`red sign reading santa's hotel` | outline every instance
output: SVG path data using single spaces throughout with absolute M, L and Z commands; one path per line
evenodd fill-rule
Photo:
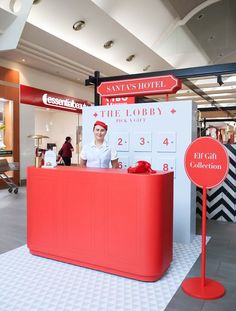
M 103 82 L 98 86 L 97 91 L 101 96 L 110 97 L 123 96 L 142 95 L 162 94 L 173 93 L 177 92 L 177 90 L 181 89 L 181 81 L 173 76 L 171 75 L 165 75 L 167 76 L 154 77 L 138 79 L 120 80 L 119 81 Z

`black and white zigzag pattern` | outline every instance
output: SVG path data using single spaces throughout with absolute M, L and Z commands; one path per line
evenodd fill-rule
M 230 162 L 229 167 L 229 172 L 224 182 L 219 186 L 214 188 L 207 191 L 207 218 L 212 219 L 225 221 L 236 222 L 236 145 L 227 144 L 225 146 L 228 153 Z M 202 189 L 197 187 L 197 215 L 201 217 L 202 211 Z

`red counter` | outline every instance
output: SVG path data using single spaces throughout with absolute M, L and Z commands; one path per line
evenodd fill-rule
M 125 170 L 111 169 L 94 169 L 74 167 L 60 167 L 52 169 L 29 167 L 27 173 L 27 244 L 32 254 L 54 259 L 127 277 L 145 281 L 154 281 L 159 279 L 168 268 L 172 260 L 173 210 L 173 173 L 166 173 L 160 172 L 151 175 L 137 174 L 128 174 Z

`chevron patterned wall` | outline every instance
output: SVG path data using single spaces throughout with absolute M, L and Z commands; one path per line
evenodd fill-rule
M 221 221 L 236 222 L 236 144 L 232 145 L 227 143 L 225 146 L 229 156 L 230 163 L 229 168 L 229 172 L 224 182 L 219 186 L 212 189 L 207 189 L 207 218 L 210 219 L 220 220 Z M 202 189 L 197 187 L 197 201 L 196 208 L 197 216 L 201 218 L 202 212 Z

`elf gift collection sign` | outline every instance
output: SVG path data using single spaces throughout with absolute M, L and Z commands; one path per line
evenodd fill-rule
M 194 141 L 189 147 L 186 152 L 185 159 L 185 169 L 188 176 L 192 181 L 195 184 L 200 187 L 212 188 L 220 184 L 225 178 L 228 172 L 228 155 L 225 149 L 222 144 L 215 139 L 208 137 L 203 137 Z

